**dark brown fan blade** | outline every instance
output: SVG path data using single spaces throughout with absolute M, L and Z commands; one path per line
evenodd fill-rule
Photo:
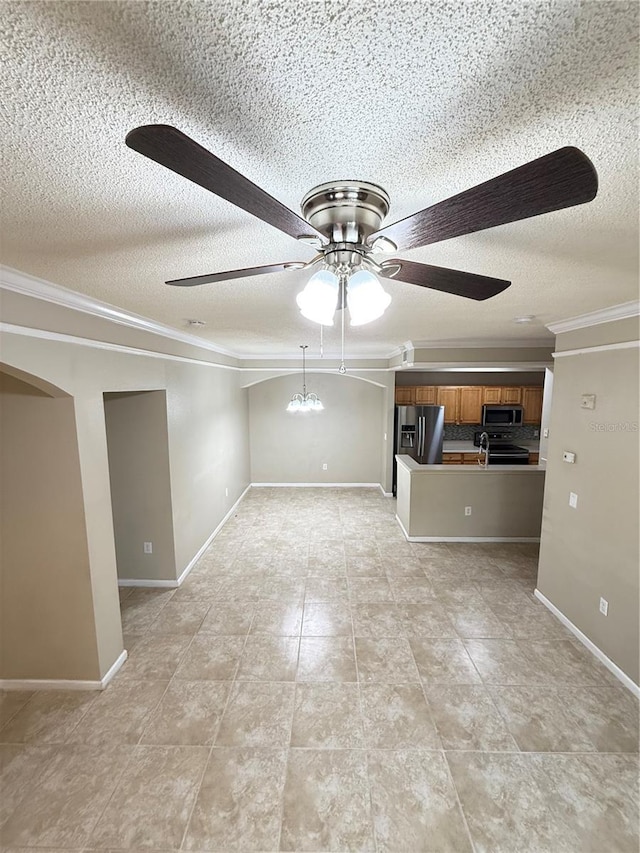
M 303 219 L 179 130 L 167 125 L 149 125 L 136 128 L 126 135 L 127 146 L 188 179 L 271 225 L 297 239 L 303 237 L 316 237 L 326 242 L 325 238 Z
M 480 301 L 493 297 L 503 291 L 510 286 L 511 282 L 461 271 L 408 261 L 401 259 L 394 259 L 384 262 L 382 275 L 385 275 L 385 268 L 389 270 L 390 278 L 412 284 Z M 393 274 L 398 265 L 402 268 Z
M 301 269 L 306 266 L 306 262 L 285 262 L 287 263 L 274 264 L 217 273 L 208 274 L 175 280 L 170 280 L 165 283 L 169 285 L 188 287 L 245 277 L 256 276 L 288 270 Z
M 597 173 L 589 159 L 578 148 L 566 147 L 560 149 L 414 214 L 386 227 L 371 235 L 369 239 L 371 245 L 379 236 L 393 240 L 397 247 L 404 250 L 422 246 L 591 201 L 596 195 L 598 187 Z

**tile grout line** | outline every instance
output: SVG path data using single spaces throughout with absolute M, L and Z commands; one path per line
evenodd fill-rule
M 150 722 L 151 710 L 147 718 L 147 723 L 143 728 L 136 744 L 132 745 L 130 755 L 125 763 L 111 794 L 108 798 L 104 808 L 95 822 L 87 834 L 87 847 L 92 835 L 107 810 L 126 771 L 131 764 L 139 747 L 145 748 L 140 742 Z M 169 679 L 166 687 L 161 697 L 154 707 L 154 711 L 158 708 L 167 692 L 169 688 L 182 659 L 190 647 L 196 634 L 194 634 L 180 656 L 173 674 Z M 167 600 L 160 611 L 160 613 L 173 597 L 173 593 Z M 147 628 L 147 635 L 152 632 Z
M 365 730 L 363 706 L 361 688 L 360 669 L 359 671 L 354 615 L 349 591 L 349 610 L 351 625 L 352 643 L 356 673 L 356 686 L 358 698 L 358 705 L 362 732 L 368 793 L 369 811 L 369 818 L 373 842 L 376 853 L 379 851 L 379 847 L 376 828 L 375 813 L 369 761 L 369 748 L 368 737 Z M 347 578 L 347 590 L 350 591 L 350 586 Z
M 476 848 L 466 814 L 461 801 L 459 793 L 449 762 L 447 755 L 447 751 L 443 749 L 442 754 L 443 758 L 456 798 L 458 805 L 471 847 L 472 853 L 476 853 Z
M 233 693 L 234 687 L 237 682 L 237 675 L 241 659 L 245 649 L 252 625 L 257 613 L 257 609 L 255 607 L 245 638 L 244 643 L 236 662 L 233 678 L 229 680 L 229 688 L 224 706 L 219 718 L 215 733 L 212 739 L 207 758 L 204 764 L 203 770 L 196 788 L 191 809 L 185 824 L 179 848 L 180 851 L 184 850 L 184 845 L 187 838 L 194 811 L 202 788 L 202 784 L 212 756 L 223 719 L 226 712 Z M 185 655 L 191 645 L 191 642 L 185 651 Z M 215 605 L 212 604 L 209 610 Z
M 106 799 L 104 807 L 85 835 L 85 842 L 82 846 L 84 847 L 89 846 L 92 835 L 105 813 L 115 794 L 126 771 L 133 760 L 137 746 L 132 744 L 130 752 L 121 770 L 117 777 L 110 794 Z
M 5 743 L 2 739 L 2 733 L 4 730 L 15 717 L 18 713 L 22 711 L 37 694 L 37 690 L 31 693 L 31 694 L 20 707 L 16 709 L 12 715 L 6 720 L 4 722 L 0 728 L 0 745 Z
M 182 851 L 187 837 L 193 815 L 200 793 L 202 787 L 202 783 L 210 762 L 214 747 L 213 742 L 209 748 L 207 757 L 199 780 L 195 788 L 192 805 L 187 818 L 185 822 L 181 840 L 178 846 L 178 850 Z
M 491 693 L 490 694 L 489 686 L 477 666 L 466 646 L 465 638 L 460 637 L 464 647 L 465 651 L 478 675 L 485 694 L 488 696 L 490 702 L 494 706 L 508 733 L 516 746 L 518 752 L 521 752 L 520 747 L 515 737 L 512 732 L 507 720 L 501 712 Z
M 152 714 L 156 712 L 162 703 L 175 678 L 175 674 L 178 670 L 183 659 L 185 657 L 194 641 L 199 629 L 192 635 L 191 639 L 182 652 L 179 657 L 174 670 L 167 682 L 167 685 L 160 698 L 153 708 L 145 717 L 145 723 L 142 728 L 141 733 L 135 745 L 140 746 L 144 745 L 141 742 L 147 729 L 151 723 Z M 210 605 L 200 625 L 201 625 L 209 611 L 213 605 Z M 164 605 L 166 606 L 173 597 L 173 594 Z M 177 636 L 184 636 L 182 635 L 174 635 Z M 141 681 L 146 679 L 140 679 Z

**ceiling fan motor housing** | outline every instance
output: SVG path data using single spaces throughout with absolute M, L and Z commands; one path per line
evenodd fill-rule
M 305 219 L 332 244 L 350 244 L 364 246 L 368 237 L 379 229 L 389 210 L 389 197 L 385 190 L 375 184 L 359 181 L 345 181 L 324 183 L 309 191 L 302 200 L 301 209 Z

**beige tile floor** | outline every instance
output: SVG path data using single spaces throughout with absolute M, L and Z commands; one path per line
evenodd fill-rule
M 7 693 L 2 696 L 0 746 L 3 773 L 0 819 L 5 849 L 220 851 L 440 851 L 488 853 L 638 853 L 638 707 L 632 697 L 532 596 L 536 573 L 536 548 L 529 545 L 408 544 L 394 521 L 394 502 L 369 489 L 253 489 L 179 591 L 122 590 L 122 610 L 129 660 L 104 693 Z

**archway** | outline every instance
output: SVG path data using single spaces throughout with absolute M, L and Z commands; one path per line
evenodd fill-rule
M 0 365 L 0 482 L 0 577 L 2 582 L 0 676 L 3 682 L 22 681 L 95 680 L 100 678 L 94 609 L 85 520 L 85 513 L 73 398 L 61 389 L 19 370 Z

